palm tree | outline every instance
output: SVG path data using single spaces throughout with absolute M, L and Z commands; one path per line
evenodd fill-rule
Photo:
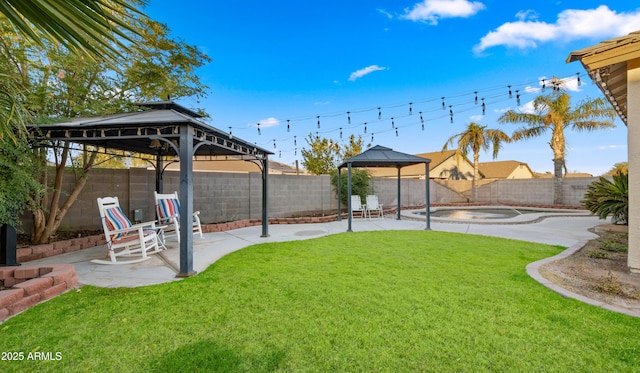
M 554 174 L 556 178 L 562 178 L 562 171 L 565 167 L 565 137 L 564 132 L 565 128 L 571 128 L 578 131 L 592 131 L 597 129 L 614 128 L 613 120 L 616 115 L 615 111 L 601 98 L 585 101 L 571 111 L 570 96 L 565 92 L 555 92 L 549 95 L 537 97 L 533 103 L 534 113 L 519 113 L 512 110 L 507 111 L 498 119 L 498 123 L 521 123 L 526 126 L 515 131 L 512 137 L 515 141 L 527 139 L 543 135 L 550 129 L 553 133 L 549 144 L 554 154 Z
M 488 150 L 492 144 L 493 150 L 493 158 L 496 158 L 503 142 L 507 143 L 512 140 L 507 134 L 500 130 L 494 129 L 486 129 L 486 126 L 481 126 L 477 123 L 471 122 L 465 131 L 450 137 L 444 145 L 442 151 L 448 150 L 449 145 L 453 145 L 456 140 L 458 144 L 456 151 L 456 161 L 459 167 L 462 157 L 466 157 L 470 149 L 473 153 L 474 168 L 473 183 L 473 200 L 477 201 L 478 197 L 479 163 L 479 156 L 480 150 Z
M 556 181 L 554 203 L 558 204 L 562 202 L 561 192 L 563 171 L 566 167 L 565 162 L 565 129 L 569 128 L 579 131 L 592 131 L 598 129 L 615 128 L 614 120 L 616 113 L 602 98 L 587 100 L 572 109 L 570 103 L 570 96 L 565 92 L 555 92 L 548 95 L 538 96 L 533 102 L 534 113 L 522 113 L 510 110 L 499 117 L 498 122 L 505 123 L 524 124 L 524 127 L 517 130 L 512 134 L 512 140 L 517 141 L 537 137 L 551 131 L 551 140 L 549 144 L 553 152 L 554 174 Z

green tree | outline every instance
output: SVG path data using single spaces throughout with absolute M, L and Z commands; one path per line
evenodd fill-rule
M 27 48 L 30 43 L 35 43 L 43 47 L 49 44 L 62 43 L 77 54 L 90 59 L 101 59 L 105 56 L 115 56 L 120 48 L 126 49 L 126 31 L 134 31 L 122 22 L 121 9 L 139 13 L 133 4 L 143 4 L 143 2 L 130 2 L 126 0 L 43 0 L 35 1 L 9 0 L 0 2 L 0 25 L 3 51 L 9 46 L 20 60 L 25 61 Z M 20 83 L 24 81 L 25 76 L 15 77 L 14 66 L 6 67 L 10 60 L 5 60 L 0 68 L 0 104 L 3 108 L 0 113 L 0 222 L 17 227 L 21 225 L 18 216 L 25 209 L 32 197 L 39 198 L 43 191 L 42 186 L 38 184 L 33 171 L 39 169 L 28 149 L 25 124 L 31 114 L 25 105 L 32 92 Z
M 309 172 L 316 175 L 328 174 L 337 167 L 337 161 L 339 158 L 339 144 L 331 139 L 315 137 L 310 133 L 306 139 L 309 148 L 302 148 L 301 153 L 303 158 L 302 163 L 304 168 Z
M 136 12 L 124 9 L 121 21 L 134 31 L 126 34 L 133 42 L 126 48 L 117 49 L 122 58 L 115 62 L 97 58 L 91 59 L 58 43 L 33 43 L 12 32 L 10 27 L 4 26 L 0 48 L 0 66 L 7 74 L 7 86 L 12 88 L 18 94 L 23 93 L 24 100 L 21 104 L 32 117 L 33 123 L 42 123 L 80 116 L 90 116 L 132 110 L 132 101 L 172 97 L 205 97 L 207 88 L 200 81 L 194 70 L 209 61 L 208 57 L 184 42 L 171 39 L 167 27 Z M 74 150 L 78 145 L 63 141 L 49 144 L 48 148 L 35 148 L 35 156 L 43 165 L 52 160 L 55 164 L 55 174 L 51 181 L 45 167 L 38 168 L 40 182 L 50 190 L 50 194 L 36 196 L 32 208 L 34 218 L 33 243 L 45 243 L 58 228 L 63 218 L 85 185 L 96 158 L 95 149 L 85 147 L 80 151 Z M 74 173 L 75 183 L 71 192 L 64 196 L 61 189 L 65 173 L 70 170 Z M 126 4 L 137 4 L 134 0 Z
M 363 148 L 365 147 L 364 140 L 362 139 L 362 135 L 358 135 L 358 138 L 356 139 L 355 135 L 351 134 L 349 137 L 349 143 L 341 146 L 339 153 L 339 157 L 340 157 L 342 161 L 355 156 L 363 152 Z M 370 144 L 367 144 L 366 147 L 370 147 Z
M 538 96 L 533 102 L 534 113 L 522 113 L 510 110 L 501 115 L 497 122 L 502 123 L 524 124 L 524 126 L 512 133 L 512 140 L 518 141 L 541 136 L 551 131 L 551 138 L 549 145 L 553 151 L 554 175 L 556 180 L 554 201 L 557 205 L 562 202 L 562 186 L 563 168 L 566 173 L 565 156 L 565 149 L 566 145 L 565 134 L 565 129 L 572 129 L 578 131 L 589 131 L 615 127 L 613 121 L 617 113 L 601 98 L 587 100 L 579 104 L 576 108 L 572 109 L 569 94 L 563 91 L 559 91 L 548 95 Z
M 488 150 L 492 146 L 493 159 L 497 158 L 502 143 L 507 143 L 511 141 L 510 137 L 501 130 L 493 129 L 487 129 L 486 126 L 481 126 L 471 121 L 466 130 L 450 137 L 444 145 L 441 151 L 445 151 L 457 141 L 456 156 L 456 162 L 460 165 L 462 158 L 467 156 L 470 150 L 473 154 L 474 173 L 473 178 L 473 200 L 477 202 L 478 196 L 478 188 L 479 172 L 478 168 L 479 160 L 479 154 L 481 150 Z

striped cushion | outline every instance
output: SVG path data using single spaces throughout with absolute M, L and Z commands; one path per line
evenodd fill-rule
M 119 206 L 113 207 L 108 207 L 104 209 L 105 217 L 105 221 L 107 226 L 109 230 L 117 230 L 131 227 L 132 225 L 130 221 L 127 217 L 123 212 Z M 114 239 L 119 237 L 123 234 L 115 234 Z
M 179 215 L 180 209 L 179 203 L 177 199 L 159 199 L 156 208 L 157 206 L 158 219 L 160 223 L 165 224 L 170 223 L 173 216 Z

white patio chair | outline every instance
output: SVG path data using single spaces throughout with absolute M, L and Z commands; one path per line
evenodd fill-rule
M 154 191 L 156 207 L 156 212 L 159 224 L 167 227 L 162 230 L 163 240 L 174 235 L 179 243 L 180 241 L 180 229 L 179 225 L 180 215 L 180 204 L 177 192 L 169 194 L 160 194 Z M 192 229 L 194 234 L 199 234 L 200 238 L 203 238 L 201 223 L 199 217 L 199 211 L 195 211 L 193 214 L 193 227 Z
M 369 219 L 371 219 L 371 213 L 372 211 L 376 212 L 379 218 L 384 218 L 382 204 L 379 204 L 378 197 L 375 195 L 367 195 L 366 198 L 366 209 L 368 213 Z
M 365 218 L 366 214 L 366 207 L 362 202 L 361 197 L 358 195 L 352 195 L 351 198 L 351 217 L 354 218 L 354 214 L 355 212 L 359 212 L 360 213 L 362 218 Z
M 133 225 L 119 206 L 119 202 L 117 197 L 106 197 L 97 199 L 102 224 L 108 249 L 107 256 L 109 260 L 94 259 L 90 262 L 101 264 L 129 264 L 143 261 L 149 259 L 148 254 L 158 253 L 160 249 L 158 242 L 156 226 L 154 221 L 137 224 Z M 140 257 L 130 260 L 117 260 L 122 256 L 128 257 L 135 256 Z

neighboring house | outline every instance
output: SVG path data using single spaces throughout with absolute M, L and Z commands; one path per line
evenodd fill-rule
M 513 160 L 509 160 L 507 161 L 483 162 L 479 162 L 479 171 L 484 175 L 485 179 L 526 179 L 533 178 L 535 174 L 526 163 Z
M 458 165 L 455 158 L 455 150 L 434 152 L 417 154 L 414 154 L 419 157 L 430 159 L 430 179 L 457 180 L 473 180 L 473 164 L 464 156 Z M 423 179 L 425 175 L 425 169 L 423 164 L 419 164 L 401 168 L 401 178 L 416 178 Z M 397 177 L 397 168 L 367 168 L 371 175 L 375 177 Z M 482 172 L 480 172 L 480 178 L 483 177 Z
M 244 161 L 230 157 L 225 160 L 201 160 L 195 159 L 193 162 L 193 171 L 224 172 L 248 173 L 251 172 L 262 172 L 257 164 L 250 161 Z M 295 175 L 305 175 L 307 174 L 306 170 L 301 169 L 282 163 L 271 160 L 269 160 L 269 173 L 272 174 Z M 177 161 L 166 166 L 165 170 L 179 171 L 180 165 Z

